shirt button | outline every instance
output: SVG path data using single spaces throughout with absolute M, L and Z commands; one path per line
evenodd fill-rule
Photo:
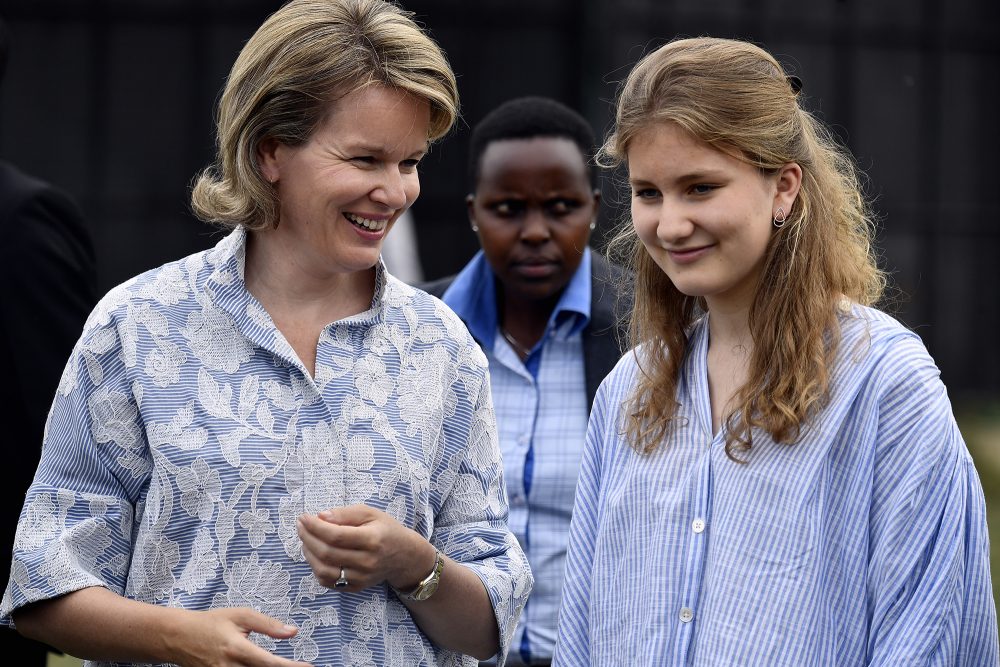
M 684 623 L 688 623 L 693 620 L 694 614 L 692 610 L 688 607 L 684 607 L 680 610 L 679 617 L 680 621 Z
M 700 518 L 696 518 L 692 523 L 692 529 L 694 533 L 698 534 L 702 533 L 705 529 L 706 525 L 704 520 Z

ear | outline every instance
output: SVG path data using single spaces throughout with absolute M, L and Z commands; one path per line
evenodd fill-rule
M 271 183 L 277 182 L 280 178 L 280 171 L 276 154 L 280 144 L 275 138 L 267 138 L 260 141 L 257 148 L 257 159 L 260 171 L 266 180 Z
M 474 232 L 478 229 L 475 221 L 475 215 L 474 211 L 475 207 L 475 195 L 472 193 L 468 193 L 465 199 L 468 219 Z
M 776 191 L 773 204 L 773 211 L 776 211 L 780 206 L 786 212 L 790 212 L 799 192 L 802 180 L 802 168 L 796 163 L 788 163 L 779 169 L 776 182 Z

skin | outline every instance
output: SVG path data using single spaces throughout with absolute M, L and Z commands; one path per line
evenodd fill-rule
M 788 163 L 773 174 L 766 174 L 750 164 L 699 140 L 673 123 L 654 123 L 642 130 L 628 143 L 627 158 L 630 176 L 632 220 L 636 233 L 652 258 L 682 294 L 704 298 L 710 314 L 709 375 L 714 430 L 718 431 L 734 395 L 744 383 L 753 343 L 748 322 L 749 309 L 759 285 L 762 266 L 773 235 L 779 231 L 771 224 L 780 206 L 786 214 L 791 211 L 801 185 L 802 173 L 798 164 Z
M 368 309 L 374 292 L 374 268 L 387 230 L 420 193 L 416 165 L 426 151 L 430 117 L 429 103 L 392 88 L 371 86 L 341 97 L 309 141 L 293 148 L 265 140 L 257 152 L 262 173 L 276 187 L 281 202 L 278 228 L 251 234 L 248 243 L 245 274 L 248 290 L 261 302 L 311 375 L 314 371 L 318 335 L 329 323 Z M 281 640 L 295 636 L 297 629 L 249 609 L 183 610 L 136 602 L 96 586 L 23 608 L 13 614 L 19 631 L 77 656 L 95 660 L 174 663 L 186 667 L 303 667 L 308 664 L 275 657 L 246 639 L 252 630 Z M 306 559 L 321 583 L 335 591 L 358 591 L 385 582 L 404 592 L 412 589 L 433 570 L 436 550 L 424 537 L 382 512 L 361 504 L 298 517 L 298 530 Z M 437 593 L 425 602 L 403 601 L 423 633 L 440 646 L 485 659 L 500 649 L 493 608 L 483 583 L 472 571 L 446 558 Z M 374 221 L 376 230 L 360 229 L 348 219 L 356 215 Z M 352 585 L 343 589 L 332 588 L 343 566 Z
M 580 265 L 599 206 L 600 192 L 591 188 L 585 157 L 573 141 L 567 138 L 537 137 L 529 139 L 500 140 L 488 144 L 481 157 L 475 193 L 468 195 L 467 204 L 470 221 L 478 230 L 479 241 L 498 281 L 498 306 L 503 327 L 524 347 L 529 349 L 542 337 L 550 315 L 563 291 Z

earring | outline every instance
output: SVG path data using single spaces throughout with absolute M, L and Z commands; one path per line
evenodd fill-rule
M 779 207 L 774 215 L 773 219 L 773 223 L 774 227 L 779 228 L 783 227 L 787 219 L 787 217 L 782 207 Z
M 471 222 L 471 229 L 474 233 L 478 233 L 479 229 L 477 225 L 473 222 L 472 224 Z
M 594 220 L 590 223 L 589 228 L 592 231 L 596 228 L 597 224 L 596 220 Z

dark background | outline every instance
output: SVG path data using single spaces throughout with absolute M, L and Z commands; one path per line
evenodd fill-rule
M 545 94 L 566 102 L 588 116 L 600 136 L 607 131 L 616 86 L 640 56 L 674 36 L 708 35 L 749 39 L 763 45 L 803 79 L 806 106 L 834 127 L 869 176 L 868 190 L 882 219 L 879 247 L 899 293 L 888 308 L 921 335 L 935 357 L 953 394 L 1000 395 L 1000 232 L 997 227 L 997 187 L 1000 11 L 994 0 L 701 0 L 690 2 L 663 0 L 413 0 L 404 3 L 444 47 L 458 76 L 464 119 L 425 161 L 422 172 L 423 193 L 414 207 L 422 262 L 428 279 L 457 271 L 477 248 L 464 216 L 465 156 L 469 128 L 496 104 L 519 94 Z M 95 238 L 101 292 L 133 275 L 214 243 L 219 234 L 190 216 L 187 198 L 192 176 L 212 160 L 214 105 L 241 44 L 281 2 L 247 0 L 0 0 L 0 10 L 12 33 L 12 54 L 0 96 L 0 157 L 71 192 L 82 205 Z M 614 184 L 605 178 L 605 207 L 597 236 L 605 235 L 621 216 Z

